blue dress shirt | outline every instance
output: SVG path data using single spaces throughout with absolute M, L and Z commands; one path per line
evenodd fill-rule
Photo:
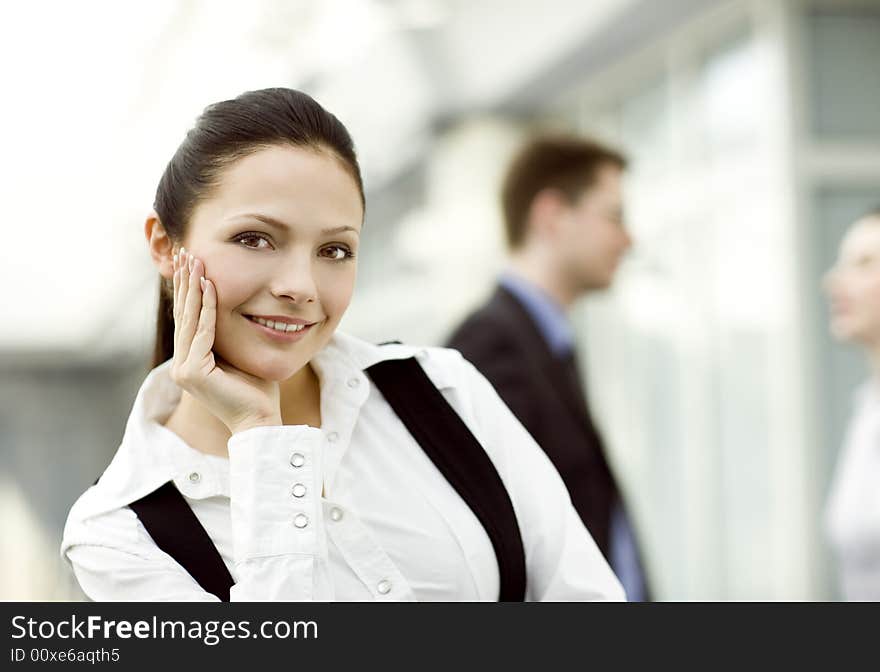
M 530 315 L 553 354 L 561 358 L 569 355 L 574 349 L 574 331 L 563 307 L 549 295 L 529 281 L 510 272 L 504 272 L 499 279 L 499 284 L 516 297 Z M 646 599 L 646 588 L 633 531 L 622 505 L 618 502 L 611 512 L 609 563 L 623 586 L 629 601 L 642 601 Z

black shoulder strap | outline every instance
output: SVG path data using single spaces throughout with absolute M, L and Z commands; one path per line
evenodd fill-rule
M 498 473 L 482 446 L 432 382 L 415 358 L 382 361 L 368 368 L 366 372 L 423 450 L 473 511 L 487 532 L 495 551 L 500 573 L 500 601 L 524 601 L 526 578 L 524 547 L 512 502 Z
M 206 591 L 214 594 L 222 601 L 230 601 L 230 591 L 234 581 L 214 544 L 183 496 L 172 482 L 167 482 L 159 488 L 129 505 L 134 511 L 159 548 L 176 560 Z

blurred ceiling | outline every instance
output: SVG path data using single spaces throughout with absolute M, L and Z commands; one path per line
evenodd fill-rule
M 144 243 L 142 224 L 162 169 L 204 105 L 257 87 L 284 85 L 305 89 L 346 122 L 358 146 L 368 191 L 375 194 L 426 152 L 439 124 L 470 114 L 502 109 L 508 100 L 522 104 L 525 89 L 590 43 L 605 38 L 604 29 L 632 19 L 637 0 L 550 0 L 519 2 L 500 0 L 259 0 L 246 3 L 166 0 L 147 3 L 5 3 L 0 11 L 0 43 L 8 101 L 1 111 L 10 157 L 3 165 L 4 241 L 0 271 L 6 291 L 1 298 L 0 350 L 59 350 L 101 356 L 114 351 L 138 351 L 150 344 L 156 277 Z

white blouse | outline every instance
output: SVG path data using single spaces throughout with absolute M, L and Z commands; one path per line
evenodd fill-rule
M 231 601 L 366 601 L 490 601 L 498 599 L 499 573 L 493 547 L 480 522 L 417 443 L 363 371 L 376 362 L 414 356 L 486 450 L 510 494 L 524 541 L 528 600 L 624 600 L 622 588 L 574 510 L 562 481 L 547 457 L 476 369 L 455 350 L 391 345 L 377 346 L 339 332 L 311 362 L 320 381 L 322 428 L 301 425 L 252 428 L 232 436 L 228 442 L 229 459 L 197 452 L 161 423 L 170 415 L 182 392 L 169 377 L 170 360 L 150 372 L 139 391 L 118 452 L 97 484 L 85 492 L 70 510 L 61 547 L 87 597 L 100 601 L 217 600 L 154 543 L 128 504 L 172 479 L 207 531 L 233 577 Z
M 880 382 L 873 378 L 862 385 L 855 396 L 855 407 L 835 471 L 826 512 L 826 526 L 829 538 L 837 556 L 843 597 L 848 600 L 880 600 Z

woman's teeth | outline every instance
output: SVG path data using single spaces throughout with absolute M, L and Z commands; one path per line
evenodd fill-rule
M 254 316 L 249 318 L 262 325 L 283 332 L 300 331 L 308 325 L 302 324 L 288 324 L 281 322 L 275 322 L 271 320 L 267 320 Z

